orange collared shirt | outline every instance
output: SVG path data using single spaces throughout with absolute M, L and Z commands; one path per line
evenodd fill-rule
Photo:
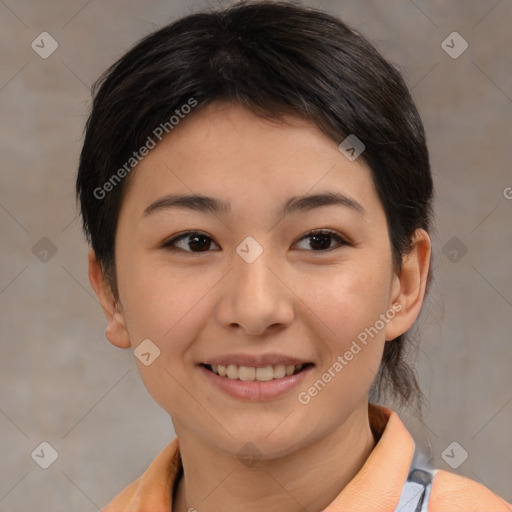
M 393 512 L 398 505 L 403 486 L 407 478 L 415 448 L 414 441 L 397 414 L 388 408 L 369 403 L 369 419 L 371 427 L 378 441 L 362 468 L 323 512 L 346 512 L 350 511 L 381 512 Z M 162 450 L 145 472 L 113 499 L 103 512 L 172 512 L 172 503 L 173 493 L 182 472 L 182 466 L 177 437 Z M 428 512 L 512 512 L 512 505 L 477 482 L 450 472 L 438 470 L 433 481 L 428 508 Z

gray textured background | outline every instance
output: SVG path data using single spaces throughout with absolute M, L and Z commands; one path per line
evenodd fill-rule
M 90 98 L 89 87 L 102 71 L 138 39 L 167 22 L 207 4 L 197 1 L 54 1 L 0 0 L 1 67 L 0 72 L 1 143 L 0 229 L 2 234 L 0 269 L 1 352 L 0 363 L 0 511 L 96 511 L 125 486 L 136 478 L 174 435 L 170 418 L 153 402 L 140 381 L 131 353 L 113 348 L 104 338 L 105 319 L 87 280 L 87 250 L 77 222 L 73 188 L 82 133 Z M 437 233 L 433 236 L 437 277 L 423 315 L 421 348 L 417 360 L 422 386 L 430 400 L 424 425 L 403 413 L 402 417 L 420 445 L 431 446 L 436 466 L 480 481 L 511 502 L 511 439 L 512 407 L 511 364 L 512 300 L 512 198 L 511 162 L 512 158 L 512 1 L 325 1 L 307 2 L 333 12 L 363 32 L 405 75 L 426 125 L 437 189 Z M 44 440 L 58 451 L 58 459 L 45 471 L 35 463 L 30 454 Z M 455 30 L 470 44 L 458 59 L 450 58 L 440 43 Z M 47 30 L 60 46 L 45 60 L 31 48 L 31 42 Z M 452 471 L 441 455 L 454 440 L 470 454 L 464 463 Z M 58 252 L 43 254 L 50 246 L 48 238 Z

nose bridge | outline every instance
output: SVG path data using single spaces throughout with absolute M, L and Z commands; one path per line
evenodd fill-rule
M 275 260 L 274 256 L 269 249 L 264 249 L 259 243 L 250 241 L 245 241 L 237 247 L 237 254 L 234 259 L 235 271 L 234 275 L 235 287 L 235 291 L 238 296 L 237 300 L 249 299 L 254 303 L 261 301 L 267 302 L 275 296 L 275 278 L 269 268 Z
M 263 332 L 267 327 L 276 324 L 289 322 L 291 308 L 285 292 L 286 288 L 280 282 L 274 274 L 276 265 L 275 256 L 271 250 L 265 248 L 249 236 L 236 249 L 237 253 L 233 259 L 234 271 L 231 277 L 229 296 L 230 310 L 228 323 L 237 324 L 254 335 Z

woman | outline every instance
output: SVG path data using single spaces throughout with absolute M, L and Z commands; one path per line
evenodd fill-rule
M 415 405 L 421 415 L 421 390 L 405 359 L 407 333 L 419 314 L 430 279 L 432 181 L 423 125 L 401 76 L 363 37 L 324 12 L 279 2 L 240 3 L 228 9 L 190 15 L 149 35 L 112 66 L 100 80 L 87 126 L 77 182 L 85 232 L 92 247 L 89 258 L 89 277 L 107 318 L 106 338 L 117 347 L 133 348 L 141 377 L 150 394 L 171 416 L 177 435 L 144 473 L 110 502 L 105 511 L 273 511 L 512 510 L 510 505 L 482 485 L 457 475 L 423 466 L 413 440 L 396 413 L 374 402 L 388 392 L 400 405 Z

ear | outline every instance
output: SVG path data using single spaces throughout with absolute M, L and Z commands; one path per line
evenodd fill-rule
M 131 345 L 124 316 L 120 308 L 114 298 L 111 288 L 104 275 L 100 264 L 96 258 L 94 250 L 90 249 L 88 257 L 89 277 L 91 285 L 98 297 L 107 321 L 107 326 L 105 331 L 105 335 L 109 342 L 120 348 L 129 348 Z
M 413 235 L 413 245 L 411 251 L 403 256 L 401 269 L 399 274 L 395 274 L 392 287 L 392 306 L 397 315 L 386 324 L 385 335 L 386 341 L 393 340 L 408 330 L 419 315 L 425 294 L 431 254 L 431 241 L 427 231 L 418 228 Z

